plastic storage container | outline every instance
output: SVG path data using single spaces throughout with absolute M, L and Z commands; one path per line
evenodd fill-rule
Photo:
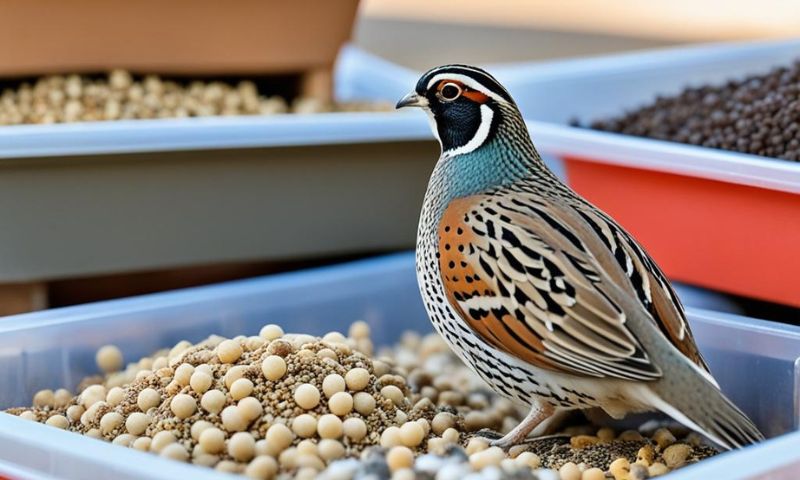
M 569 182 L 579 192 L 620 221 L 644 245 L 671 278 L 714 289 L 800 307 L 800 288 L 794 278 L 800 267 L 800 255 L 794 254 L 800 242 L 800 167 L 798 163 L 706 148 L 570 127 L 570 119 L 588 120 L 616 115 L 654 100 L 657 95 L 676 94 L 686 86 L 714 83 L 768 71 L 771 67 L 785 65 L 800 57 L 800 40 L 727 44 L 660 50 L 579 60 L 497 66 L 490 69 L 514 96 L 527 120 L 536 145 L 543 154 L 562 159 Z M 372 98 L 394 99 L 414 87 L 418 74 L 398 67 L 393 68 L 348 50 L 351 79 L 349 89 L 340 93 L 355 96 L 359 92 Z
M 34 392 L 42 388 L 74 387 L 83 376 L 95 373 L 94 354 L 98 347 L 111 342 L 121 347 L 128 362 L 183 339 L 197 341 L 215 332 L 224 335 L 255 334 L 264 323 L 279 323 L 287 330 L 319 334 L 346 327 L 355 319 L 365 319 L 372 327 L 374 339 L 379 345 L 395 341 L 403 330 L 427 331 L 431 328 L 418 294 L 412 254 L 401 254 L 343 265 L 256 279 L 9 317 L 0 324 L 0 408 L 29 404 Z M 795 363 L 800 355 L 800 328 L 702 310 L 689 310 L 689 316 L 701 348 L 725 391 L 771 436 L 782 435 L 796 428 L 798 380 Z M 39 478 L 94 478 L 99 475 L 121 479 L 164 478 L 221 478 L 216 472 L 169 461 L 0 413 L 0 476 L 18 479 Z M 675 479 L 725 478 L 735 480 L 782 468 L 797 460 L 798 432 L 682 470 L 674 474 Z

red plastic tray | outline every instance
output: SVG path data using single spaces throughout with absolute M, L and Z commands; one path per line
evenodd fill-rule
M 787 192 L 701 178 L 603 163 L 587 158 L 564 156 L 568 179 L 574 189 L 612 216 L 642 243 L 670 278 L 727 292 L 800 307 L 800 195 Z

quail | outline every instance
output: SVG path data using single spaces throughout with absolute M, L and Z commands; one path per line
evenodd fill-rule
M 499 394 L 531 409 L 520 425 L 492 444 L 507 448 L 542 430 L 549 420 L 576 409 L 600 408 L 617 419 L 631 412 L 660 411 L 703 435 L 724 449 L 738 448 L 764 439 L 758 429 L 719 389 L 695 343 L 681 303 L 661 270 L 636 240 L 610 217 L 561 182 L 544 164 L 534 146 L 520 112 L 507 90 L 490 73 L 475 67 L 452 64 L 431 69 L 420 78 L 414 90 L 399 101 L 396 107 L 421 107 L 430 117 L 432 129 L 441 146 L 441 155 L 433 171 L 425 195 L 417 234 L 416 265 L 419 287 L 433 325 L 459 357 Z

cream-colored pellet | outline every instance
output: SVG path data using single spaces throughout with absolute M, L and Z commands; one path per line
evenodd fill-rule
M 613 429 L 608 427 L 604 427 L 597 430 L 596 436 L 600 439 L 601 442 L 611 442 L 616 437 L 615 433 Z
M 328 403 L 330 411 L 334 414 L 340 416 L 344 416 L 348 414 L 352 411 L 354 402 L 352 396 L 346 392 L 340 391 L 332 395 Z
M 282 357 L 275 355 L 268 355 L 262 362 L 261 367 L 263 375 L 267 380 L 276 381 L 283 377 L 288 369 L 285 361 Z
M 416 447 L 421 444 L 425 436 L 424 428 L 418 422 L 407 422 L 400 427 L 400 437 L 403 444 L 408 447 Z
M 100 430 L 96 428 L 93 428 L 88 430 L 85 434 L 85 436 L 92 438 L 101 439 L 103 436 Z
M 136 373 L 135 378 L 136 380 L 140 380 L 148 377 L 152 375 L 154 373 L 150 370 L 146 369 L 142 370 L 141 370 Z
M 187 394 L 178 394 L 170 401 L 170 408 L 173 414 L 180 419 L 184 419 L 194 414 L 197 409 L 197 404 L 195 399 L 191 396 Z
M 398 470 L 412 467 L 414 462 L 414 455 L 410 448 L 403 446 L 396 446 L 391 448 L 387 454 L 386 458 L 389 468 L 392 472 L 396 472 Z
M 354 441 L 357 442 L 361 440 L 366 436 L 367 430 L 367 425 L 361 418 L 351 417 L 343 421 L 343 432 L 345 436 Z
M 230 368 L 226 373 L 224 377 L 224 381 L 226 388 L 230 389 L 235 381 L 243 377 L 247 367 L 242 365 L 238 365 Z
M 271 425 L 267 431 L 265 439 L 270 447 L 279 452 L 289 447 L 292 443 L 294 439 L 294 435 L 290 429 L 284 424 L 278 423 Z M 295 418 L 293 422 L 293 431 L 298 421 L 302 417 L 309 417 L 313 422 L 313 427 L 312 432 L 316 430 L 316 422 L 314 418 L 307 414 L 303 414 Z M 302 435 L 295 430 L 294 433 L 301 437 L 306 438 L 311 435 Z
M 341 458 L 345 455 L 345 448 L 340 441 L 332 439 L 323 439 L 319 441 L 318 449 L 318 453 L 321 458 L 327 462 Z
M 113 345 L 105 345 L 98 350 L 95 357 L 97 366 L 104 372 L 109 373 L 119 371 L 123 365 L 123 355 L 119 348 Z
M 157 407 L 161 402 L 161 397 L 159 393 L 154 389 L 149 387 L 140 391 L 137 398 L 137 404 L 139 408 L 142 412 L 147 412 L 150 408 Z
M 382 396 L 391 400 L 396 404 L 394 405 L 400 406 L 403 404 L 404 396 L 401 390 L 397 386 L 393 385 L 387 385 L 382 388 L 380 392 Z
M 400 433 L 400 428 L 394 426 L 390 426 L 383 431 L 380 438 L 380 445 L 385 448 L 389 448 L 402 445 L 402 441 Z
M 108 392 L 106 396 L 106 402 L 112 407 L 116 406 L 120 404 L 124 398 L 126 392 L 122 388 L 118 387 L 112 387 Z
M 283 337 L 284 333 L 281 327 L 277 325 L 272 324 L 268 324 L 260 329 L 259 336 L 267 341 L 271 341 Z
M 317 419 L 311 415 L 307 414 L 301 414 L 293 419 L 292 424 L 292 431 L 300 437 L 303 438 L 309 438 L 315 434 L 317 430 Z
M 150 446 L 150 450 L 154 452 L 161 452 L 164 447 L 177 441 L 177 440 L 173 433 L 169 431 L 163 430 L 165 431 L 160 431 L 153 436 Z
M 185 447 L 179 443 L 170 443 L 162 448 L 160 452 L 160 456 L 171 459 L 186 462 L 189 458 L 189 454 Z
M 474 453 L 469 456 L 469 462 L 473 469 L 477 470 L 481 470 L 486 467 L 494 465 L 499 465 L 501 461 L 505 458 L 505 453 L 500 447 L 490 447 L 488 448 Z
M 259 455 L 249 463 L 244 472 L 247 477 L 260 480 L 268 480 L 274 477 L 278 470 L 278 464 L 274 457 L 263 455 Z
M 345 379 L 341 375 L 335 374 L 329 374 L 324 378 L 322 386 L 323 392 L 327 398 L 331 398 L 334 395 L 339 392 L 344 392 L 346 388 L 346 384 Z
M 325 334 L 321 339 L 325 342 L 337 344 L 347 344 L 347 340 L 345 336 L 339 332 L 333 331 Z
M 238 402 L 237 407 L 246 420 L 252 421 L 259 417 L 263 412 L 263 406 L 256 398 L 252 397 L 245 397 Z
M 614 476 L 615 480 L 627 480 L 630 470 L 630 462 L 625 458 L 618 458 L 611 463 L 609 467 L 610 473 Z
M 214 389 L 206 391 L 201 398 L 201 405 L 203 409 L 210 413 L 219 413 L 225 405 L 226 397 L 224 393 L 219 390 Z
M 31 411 L 23 411 L 19 416 L 19 418 L 23 418 L 21 419 L 36 421 L 37 419 L 36 415 Z
M 124 446 L 129 447 L 137 437 L 130 434 L 124 433 L 117 436 L 112 440 L 112 444 Z
M 200 436 L 206 429 L 212 428 L 215 426 L 212 423 L 204 420 L 198 420 L 191 425 L 190 432 L 191 436 L 194 441 L 198 441 Z
M 454 428 L 447 428 L 442 434 L 443 440 L 449 444 L 454 444 L 459 443 L 460 438 L 460 434 L 458 430 Z
M 515 462 L 519 465 L 528 467 L 532 469 L 538 469 L 541 465 L 541 461 L 540 457 L 536 454 L 532 452 L 522 452 L 515 458 Z
M 216 455 L 205 453 L 201 453 L 203 454 L 193 455 L 192 464 L 198 465 L 210 468 L 214 467 L 219 461 L 219 457 Z
M 139 435 L 143 434 L 151 422 L 151 418 L 147 414 L 140 412 L 132 412 L 128 417 L 125 422 L 126 429 L 130 434 L 135 435 Z
M 654 477 L 667 474 L 669 471 L 668 467 L 664 463 L 656 462 L 648 467 L 648 473 L 650 477 Z
M 252 435 L 247 432 L 238 432 L 231 437 L 228 443 L 228 454 L 236 460 L 240 462 L 245 462 L 250 460 L 254 457 L 255 451 L 255 441 Z
M 254 387 L 253 382 L 246 378 L 240 378 L 231 384 L 230 392 L 233 399 L 238 401 L 239 400 L 250 395 L 252 392 Z
M 559 473 L 561 480 L 581 480 L 582 473 L 578 466 L 573 462 L 567 462 L 559 468 Z
M 114 430 L 122 424 L 123 420 L 122 415 L 116 412 L 109 412 L 104 414 L 100 421 L 100 427 L 101 431 L 104 435 L 109 433 Z
M 45 423 L 50 426 L 52 426 L 61 429 L 66 429 L 69 425 L 69 420 L 65 416 L 56 414 L 58 415 L 53 415 L 48 418 Z
M 599 468 L 594 467 L 586 470 L 581 474 L 580 480 L 605 480 L 605 473 Z
M 364 339 L 370 337 L 370 327 L 366 322 L 362 321 L 357 321 L 352 323 L 349 329 L 348 334 L 351 338 L 358 339 Z
M 249 423 L 236 406 L 228 406 L 222 411 L 221 416 L 223 427 L 229 432 L 239 432 L 245 430 Z
M 139 437 L 133 441 L 132 446 L 135 449 L 141 451 L 149 451 L 151 446 L 152 439 L 149 437 Z
M 660 428 L 655 431 L 652 437 L 661 450 L 665 449 L 669 446 L 676 442 L 676 438 L 671 431 L 665 428 Z
M 200 433 L 198 441 L 204 452 L 211 454 L 221 453 L 225 446 L 225 439 L 226 437 L 224 432 L 218 428 L 214 427 L 211 427 L 204 430 Z
M 87 409 L 94 404 L 101 401 L 104 401 L 106 397 L 106 390 L 104 386 L 100 385 L 89 385 L 80 395 L 80 402 L 83 407 Z
M 189 383 L 193 391 L 201 395 L 208 391 L 211 386 L 213 382 L 213 377 L 209 374 L 203 371 L 199 371 L 195 370 L 191 375 Z
M 368 385 L 370 378 L 369 373 L 365 368 L 354 368 L 348 371 L 345 375 L 346 384 L 348 389 L 355 392 L 363 390 Z
M 218 463 L 214 467 L 216 471 L 227 473 L 231 473 L 236 474 L 240 472 L 240 464 L 234 461 L 227 460 L 223 460 Z
M 243 352 L 241 345 L 237 341 L 231 340 L 225 340 L 217 346 L 217 356 L 222 363 L 232 363 L 238 360 L 241 356 Z
M 474 453 L 488 449 L 489 445 L 488 441 L 482 438 L 476 437 L 472 437 L 468 442 L 465 450 L 468 455 L 472 455 Z
M 43 407 L 52 407 L 55 403 L 55 396 L 53 391 L 49 389 L 44 389 L 46 390 L 41 390 L 36 393 L 33 398 L 33 402 L 34 406 Z
M 321 438 L 337 439 L 341 437 L 343 432 L 343 424 L 341 419 L 335 415 L 331 414 L 325 414 L 320 417 L 317 424 L 317 432 Z
M 71 402 L 72 398 L 72 394 L 67 390 L 62 388 L 54 391 L 54 405 L 57 407 L 63 407 L 67 405 Z
M 454 426 L 456 422 L 456 417 L 452 413 L 446 412 L 438 412 L 434 417 L 432 423 L 432 427 L 433 431 L 436 435 L 440 435 L 446 430 Z
M 294 399 L 298 406 L 307 410 L 315 408 L 320 403 L 320 392 L 314 385 L 306 383 L 298 386 L 294 393 Z
M 322 348 L 324 349 L 320 349 L 317 353 L 317 356 L 321 358 L 325 358 L 338 362 L 338 355 L 332 350 L 328 348 Z
M 68 407 L 66 411 L 66 415 L 69 420 L 73 423 L 79 421 L 81 416 L 86 410 L 80 405 L 73 405 Z
M 173 379 L 175 381 L 181 386 L 185 386 L 189 385 L 190 380 L 193 373 L 195 369 L 193 365 L 187 363 L 183 363 L 176 368 Z
M 692 450 L 690 446 L 686 444 L 679 443 L 671 445 L 665 449 L 662 455 L 664 462 L 669 468 L 674 469 L 683 466 L 685 463 Z
M 305 454 L 318 455 L 318 448 L 316 442 L 310 439 L 301 440 L 296 447 L 298 454 Z
M 353 397 L 354 403 L 354 407 L 357 412 L 364 416 L 370 415 L 374 410 L 376 406 L 376 402 L 374 397 L 368 393 L 364 392 L 357 392 Z
M 295 447 L 291 447 L 282 451 L 278 457 L 278 461 L 281 467 L 285 469 L 291 469 L 296 468 L 297 464 L 297 458 L 298 454 Z

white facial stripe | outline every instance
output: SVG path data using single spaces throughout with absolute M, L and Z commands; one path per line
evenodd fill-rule
M 494 114 L 493 110 L 486 105 L 480 105 L 481 118 L 481 122 L 473 138 L 465 145 L 446 151 L 442 153 L 442 158 L 451 157 L 472 152 L 481 146 L 487 139 L 489 135 Z M 436 131 L 436 126 L 433 125 L 434 131 Z
M 493 92 L 488 90 L 481 84 L 470 77 L 465 75 L 449 73 L 442 73 L 444 74 L 439 74 L 432 77 L 427 86 L 428 91 L 434 85 L 440 81 L 446 79 L 456 80 L 470 88 L 485 94 L 494 100 L 501 103 L 509 103 L 505 99 Z

